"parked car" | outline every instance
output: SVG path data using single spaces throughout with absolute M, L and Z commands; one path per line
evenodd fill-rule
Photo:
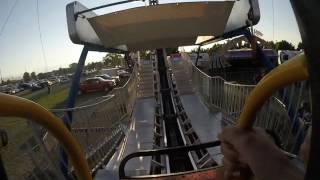
M 61 83 L 65 83 L 70 82 L 70 79 L 67 77 L 61 77 L 60 80 Z
M 102 74 L 106 74 L 110 76 L 117 76 L 117 70 L 120 68 L 109 68 L 107 69 L 101 69 L 100 72 Z
M 30 83 L 22 83 L 21 85 L 20 83 L 18 87 L 21 88 L 26 89 L 24 90 L 28 89 L 31 89 L 32 88 L 32 84 Z
M 17 93 L 21 91 L 21 89 L 17 88 L 13 88 L 9 90 L 8 93 L 8 94 L 12 94 L 12 95 Z
M 117 73 L 120 78 L 130 77 L 130 73 L 125 70 L 118 70 Z
M 52 84 L 60 83 L 60 79 L 56 77 L 51 77 L 47 79 L 51 82 L 52 82 Z
M 119 76 L 111 76 L 107 74 L 101 74 L 103 75 L 99 75 L 95 76 L 98 77 L 102 78 L 106 80 L 115 80 L 116 83 L 119 83 L 120 81 L 120 80 Z
M 50 86 L 53 84 L 51 81 L 47 80 L 45 80 L 38 82 L 38 84 L 37 85 L 43 88 Z
M 111 90 L 116 84 L 114 79 L 110 80 L 106 80 L 100 77 L 96 77 L 92 78 L 89 78 L 84 81 L 80 83 L 79 94 L 81 94 L 89 92 L 108 91 Z
M 5 93 L 9 93 L 10 89 L 7 85 L 3 85 L 5 86 L 0 86 L 0 92 Z
M 32 83 L 32 88 L 31 89 L 32 91 L 36 91 L 44 88 L 40 86 L 39 85 L 34 83 L 33 85 Z

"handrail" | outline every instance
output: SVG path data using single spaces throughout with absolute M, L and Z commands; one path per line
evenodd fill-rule
M 255 87 L 254 85 L 247 85 L 242 83 L 230 82 L 225 80 L 219 76 L 211 77 L 207 76 L 199 69 L 192 64 L 189 57 L 186 55 L 182 54 L 185 64 L 191 70 L 193 83 L 197 91 L 204 102 L 209 108 L 215 111 L 218 110 L 223 112 L 223 121 L 228 124 L 234 124 L 238 121 L 246 100 L 250 93 Z M 283 148 L 288 151 L 294 152 L 293 146 L 297 146 L 299 142 L 295 143 L 294 141 L 299 135 L 303 127 L 299 127 L 299 132 L 294 131 L 298 124 L 294 122 L 297 114 L 295 114 L 295 117 L 291 117 L 289 113 L 292 108 L 292 104 L 294 104 L 296 108 L 301 102 L 301 98 L 295 99 L 290 99 L 290 103 L 287 107 L 280 98 L 281 98 L 283 91 L 279 91 L 279 94 L 275 94 L 264 103 L 257 115 L 255 126 L 256 126 L 268 129 L 274 129 L 278 131 L 284 146 Z M 290 89 L 286 87 L 284 92 L 293 95 L 297 86 L 291 86 Z M 301 96 L 302 89 L 299 85 L 299 91 Z M 297 107 L 294 111 L 297 113 Z M 301 71 L 300 68 L 297 72 Z
M 54 137 L 58 139 L 65 149 L 69 156 L 76 173 L 77 177 L 81 180 L 90 180 L 92 179 L 87 161 L 86 160 L 83 152 L 77 142 L 68 130 L 60 120 L 55 116 L 43 107 L 38 104 L 26 99 L 19 97 L 0 93 L 0 116 L 13 117 L 18 117 L 25 118 L 34 122 L 42 126 L 52 133 Z
M 248 85 L 237 83 L 235 83 L 226 81 L 223 83 L 235 86 L 247 87 L 251 87 L 253 88 L 256 86 L 254 85 Z
M 125 166 L 127 162 L 131 159 L 136 157 L 147 156 L 153 156 L 167 154 L 175 154 L 177 153 L 188 152 L 201 149 L 210 148 L 218 146 L 221 144 L 220 141 L 212 141 L 214 142 L 210 142 L 201 144 L 192 145 L 188 146 L 174 147 L 166 148 L 162 149 L 146 150 L 133 153 L 128 155 L 124 158 L 122 160 L 120 163 L 119 168 L 119 178 L 121 179 L 125 179 L 136 178 L 134 177 L 127 177 L 125 174 Z
M 75 13 L 74 17 L 76 18 L 81 14 L 95 10 L 96 10 L 104 8 L 113 6 L 118 5 L 124 4 L 137 1 L 142 1 L 140 0 L 123 0 L 125 1 L 121 1 L 107 4 L 99 6 L 92 8 L 77 12 L 78 13 Z
M 223 78 L 223 77 L 215 75 L 214 76 L 210 76 L 206 73 L 204 72 L 200 69 L 194 65 L 193 64 L 194 69 L 195 67 L 197 71 L 201 73 L 200 74 L 210 79 L 220 79 L 224 81 L 225 81 L 226 84 L 230 84 L 239 86 L 248 87 L 255 87 L 255 85 L 249 85 L 238 83 L 230 82 Z M 190 61 L 189 63 L 191 63 Z
M 125 84 L 121 87 L 115 88 L 116 90 L 125 88 L 129 83 L 131 81 L 132 81 L 133 78 L 136 78 L 135 74 L 137 70 L 138 66 L 135 64 L 134 64 L 131 74 L 129 78 Z
M 251 92 L 246 101 L 239 119 L 238 123 L 238 127 L 245 129 L 251 129 L 255 121 L 255 116 L 258 111 L 263 105 L 264 103 L 273 93 L 287 85 L 300 81 L 308 79 L 308 73 L 306 65 L 305 55 L 302 54 L 295 57 L 283 64 L 279 66 L 266 75 L 257 85 Z
M 107 101 L 113 98 L 116 95 L 109 95 L 104 97 L 106 97 L 106 98 L 101 100 L 101 101 L 93 103 L 94 104 L 85 105 L 72 108 L 58 109 L 50 109 L 50 112 L 56 113 L 57 112 L 65 112 L 79 110 L 95 106 Z

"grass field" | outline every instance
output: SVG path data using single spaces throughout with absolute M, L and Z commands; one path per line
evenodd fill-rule
M 21 145 L 29 139 L 32 135 L 32 130 L 27 120 L 18 118 L 6 118 L 0 117 L 0 129 L 5 129 L 8 135 L 9 143 L 6 147 L 1 150 L 1 154 L 9 177 L 9 179 L 22 179 L 22 175 L 29 171 L 32 164 L 30 157 L 26 156 L 21 149 Z M 51 95 L 48 93 L 46 88 L 38 91 L 32 92 L 30 91 L 25 93 L 20 97 L 23 97 L 36 102 L 40 104 L 45 108 L 50 109 L 58 107 L 62 107 L 64 102 L 67 97 L 69 89 L 69 84 L 64 84 L 58 85 L 52 87 Z
M 28 167 L 30 166 L 30 162 L 27 158 L 25 154 L 21 152 L 20 148 L 23 143 L 24 142 L 25 142 L 31 137 L 32 131 L 26 120 L 17 118 L 4 118 L 0 118 L 1 123 L 0 127 L 2 128 L 0 129 L 5 129 L 8 135 L 9 141 L 8 145 L 2 149 L 1 150 L 1 156 L 2 156 L 5 168 L 9 177 L 9 179 L 22 179 L 21 175 L 27 171 L 28 171 Z
M 70 85 L 68 84 L 59 84 L 51 87 L 51 92 L 49 95 L 47 88 L 42 89 L 34 92 L 23 95 L 21 97 L 31 100 L 38 103 L 48 109 L 52 109 L 55 108 L 63 103 L 66 99 L 68 95 Z

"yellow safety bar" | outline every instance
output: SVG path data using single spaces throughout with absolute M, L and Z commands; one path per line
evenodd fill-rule
M 256 113 L 260 110 L 266 100 L 274 93 L 278 90 L 286 86 L 299 81 L 306 80 L 308 77 L 308 72 L 306 64 L 305 55 L 301 54 L 282 64 L 273 70 L 269 73 L 260 81 L 247 98 L 238 122 L 237 126 L 244 129 L 249 129 L 253 127 L 255 120 Z
M 88 164 L 82 151 L 78 143 L 73 137 L 69 131 L 64 125 L 60 119 L 59 119 L 47 110 L 38 104 L 23 98 L 18 97 L 0 93 L 0 116 L 13 117 L 18 117 L 25 118 L 34 122 L 42 126 L 48 130 L 62 145 L 65 149 L 69 157 L 77 175 L 78 179 L 83 180 L 92 180 Z

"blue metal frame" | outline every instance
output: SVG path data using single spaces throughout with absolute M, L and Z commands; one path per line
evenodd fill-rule
M 126 53 L 126 51 L 110 48 L 104 48 L 103 46 L 89 45 L 84 45 L 83 49 L 80 56 L 77 66 L 77 68 L 73 76 L 71 86 L 68 97 L 67 101 L 66 106 L 67 109 L 74 108 L 75 104 L 75 100 L 79 90 L 81 74 L 82 74 L 84 68 L 87 55 L 89 51 L 105 52 L 118 53 Z M 62 172 L 66 178 L 67 179 L 71 179 L 69 175 L 68 166 L 68 157 L 66 153 L 62 147 L 60 147 L 60 160 L 59 165 Z M 70 110 L 62 119 L 63 122 L 68 129 L 71 130 L 72 118 L 73 118 L 72 113 Z
M 198 63 L 200 51 L 201 49 L 201 45 L 199 45 L 197 52 L 196 63 L 195 61 L 195 66 L 198 67 Z
M 243 35 L 247 38 L 250 43 L 252 47 L 255 47 L 256 53 L 256 58 L 261 61 L 264 66 L 265 67 L 266 67 L 268 72 L 275 68 L 275 66 L 268 57 L 267 57 L 262 48 L 255 40 L 254 36 L 253 35 L 250 31 L 249 29 L 245 29 L 244 31 L 243 29 Z
M 224 34 L 221 36 L 216 37 L 212 39 L 210 39 L 199 44 L 197 45 L 201 46 L 212 43 L 220 41 L 225 39 L 232 38 L 238 36 L 244 35 L 248 40 L 250 43 L 252 47 L 257 47 L 255 48 L 256 52 L 256 56 L 262 63 L 267 69 L 269 71 L 276 67 L 266 55 L 263 51 L 261 46 L 258 45 L 254 38 L 254 37 L 251 32 L 248 28 L 242 28 Z
M 248 29 L 244 31 L 244 34 L 252 46 L 256 46 L 256 53 L 257 59 L 259 59 L 267 69 L 268 72 L 272 70 L 275 66 L 265 54 L 262 49 L 258 44 L 256 44 L 254 37 L 251 32 Z M 288 94 L 286 89 L 285 88 L 282 92 L 283 99 L 283 103 L 286 105 L 288 113 L 288 115 L 293 126 L 292 132 L 295 133 L 299 130 L 298 129 L 299 123 L 297 118 L 295 118 L 295 114 L 294 111 L 297 107 L 289 106 L 290 102 L 289 94 Z M 297 132 L 299 133 L 297 136 L 297 143 L 295 144 L 294 151 L 292 151 L 296 154 L 298 153 L 300 145 L 302 144 L 304 138 L 303 136 L 303 132 Z
M 88 46 L 84 46 L 78 62 L 77 68 L 73 76 L 72 82 L 67 101 L 66 107 L 67 109 L 72 108 L 74 108 L 76 95 L 78 94 L 80 84 L 80 80 L 81 76 L 85 63 L 87 55 L 89 50 Z M 66 153 L 62 147 L 60 147 L 60 163 L 59 161 L 60 168 L 63 174 L 66 178 L 66 179 L 70 179 L 69 173 L 68 170 L 68 157 Z M 64 124 L 69 130 L 71 129 L 72 117 L 72 113 L 70 110 L 62 119 Z

